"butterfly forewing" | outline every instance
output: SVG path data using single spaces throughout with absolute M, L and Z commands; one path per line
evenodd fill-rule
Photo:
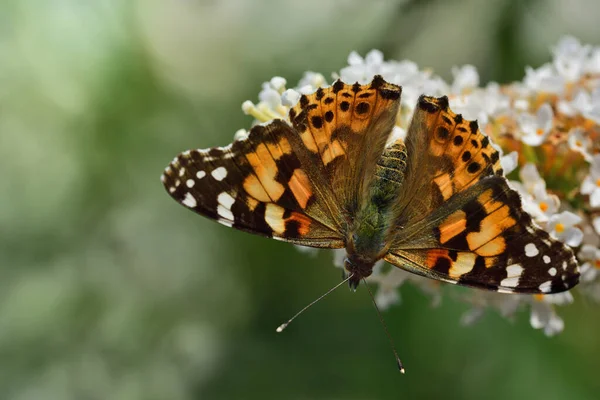
M 297 146 L 304 146 L 309 152 L 308 163 L 318 169 L 335 195 L 335 202 L 340 205 L 343 219 L 341 229 L 345 231 L 352 218 L 368 198 L 365 193 L 372 179 L 375 166 L 385 147 L 386 142 L 395 123 L 400 101 L 401 87 L 386 82 L 378 75 L 368 85 L 348 85 L 338 80 L 329 88 L 320 88 L 312 95 L 302 96 L 298 104 L 290 110 L 290 119 L 301 140 Z
M 316 247 L 336 248 L 343 247 L 343 241 L 329 212 L 318 194 L 323 194 L 324 188 L 315 187 L 315 182 L 309 178 L 300 161 L 303 148 L 292 148 L 288 139 L 296 133 L 283 121 L 277 120 L 266 126 L 256 126 L 249 133 L 247 138 L 236 141 L 227 147 L 188 151 L 181 154 L 167 167 L 162 177 L 163 184 L 171 196 L 180 203 L 196 212 L 228 226 L 264 236 L 278 238 L 295 243 Z

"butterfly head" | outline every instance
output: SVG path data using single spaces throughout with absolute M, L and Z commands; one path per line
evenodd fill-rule
M 352 276 L 348 282 L 351 289 L 355 291 L 357 288 L 361 280 L 371 275 L 373 271 L 374 262 L 367 261 L 362 259 L 354 254 L 347 254 L 347 255 L 344 261 L 344 267 L 349 274 L 352 274 Z

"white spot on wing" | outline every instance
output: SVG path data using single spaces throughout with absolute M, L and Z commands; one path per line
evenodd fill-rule
M 196 177 L 199 179 L 201 179 L 206 176 L 206 172 L 202 170 L 201 170 L 196 173 Z
M 220 181 L 221 181 L 226 178 L 227 174 L 227 170 L 223 167 L 219 167 L 217 168 L 211 172 L 211 174 L 215 180 Z
M 191 193 L 187 192 L 189 193 L 186 193 L 184 198 L 181 203 L 188 207 L 193 208 L 194 208 L 197 206 L 197 202 L 195 198 L 193 197 Z
M 551 258 L 549 256 L 545 255 L 543 257 L 543 262 L 547 264 L 549 264 L 551 260 Z
M 547 293 L 551 291 L 552 281 L 548 281 L 543 283 L 539 286 L 539 290 L 543 293 Z
M 174 193 L 176 189 L 175 187 L 169 187 L 169 193 Z
M 534 243 L 527 243 L 529 244 L 525 245 L 525 253 L 527 257 L 534 257 L 538 255 L 539 254 L 539 250 L 538 249 Z
M 235 198 L 228 193 L 223 192 L 218 195 L 218 199 L 219 204 L 217 210 L 218 215 L 225 219 L 230 221 L 234 221 L 234 216 L 232 212 L 231 213 L 231 208 L 234 202 L 235 202 Z
M 183 168 L 180 168 L 179 172 L 179 176 L 182 177 L 183 177 L 183 176 L 185 173 L 185 168 L 181 167 Z
M 518 286 L 519 281 L 519 277 L 511 277 L 503 279 L 500 283 L 500 285 L 504 287 L 514 287 Z
M 523 271 L 523 267 L 519 264 L 515 264 L 507 267 L 506 269 L 507 273 L 507 277 L 500 282 L 500 286 L 507 287 L 518 287 L 519 280 Z
M 192 188 L 195 184 L 195 181 L 192 179 L 188 179 L 186 182 L 186 184 L 188 188 Z
M 232 221 L 220 218 L 220 219 L 217 220 L 217 222 L 228 227 L 232 227 L 233 224 Z
M 551 276 L 556 276 L 557 272 L 557 269 L 553 267 L 549 269 L 548 272 Z
M 562 266 L 563 270 L 566 270 L 567 268 L 567 262 L 565 261 L 564 260 Z
M 228 193 L 227 192 L 223 192 L 218 195 L 218 199 L 217 199 L 219 203 L 228 209 L 231 209 L 231 207 L 235 201 L 235 198 Z

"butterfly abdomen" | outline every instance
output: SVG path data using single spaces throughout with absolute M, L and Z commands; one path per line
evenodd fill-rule
M 390 214 L 403 182 L 406 165 L 406 148 L 403 141 L 399 140 L 392 145 L 386 148 L 374 168 L 374 178 L 371 182 L 369 189 L 369 195 L 367 203 L 363 205 L 361 211 L 357 215 L 353 232 L 349 254 L 355 265 L 360 265 L 372 267 L 373 263 L 384 255 L 387 245 L 386 241 L 390 227 Z
M 406 165 L 407 154 L 405 145 L 400 139 L 392 145 L 386 148 L 376 164 L 374 173 L 375 177 L 371 184 L 370 193 L 371 201 L 383 212 L 387 211 L 391 203 L 396 197 L 404 180 L 404 176 Z

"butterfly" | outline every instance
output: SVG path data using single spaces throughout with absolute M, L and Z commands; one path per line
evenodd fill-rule
M 162 181 L 168 193 L 178 202 L 197 213 L 230 227 L 279 240 L 305 246 L 346 250 L 345 266 L 351 287 L 355 289 L 363 279 L 371 275 L 375 263 L 381 259 L 415 274 L 455 284 L 505 293 L 555 293 L 567 290 L 578 283 L 579 269 L 572 250 L 540 228 L 523 209 L 518 193 L 510 188 L 504 177 L 499 154 L 488 137 L 481 132 L 476 121 L 469 121 L 450 110 L 448 98 L 420 96 L 405 138 L 388 141 L 398 115 L 402 88 L 376 76 L 368 85 L 346 84 L 340 80 L 309 95 L 302 95 L 299 101 L 289 112 L 289 121 L 276 119 L 265 125 L 255 125 L 246 136 L 224 147 L 186 151 L 177 156 L 164 171 Z

